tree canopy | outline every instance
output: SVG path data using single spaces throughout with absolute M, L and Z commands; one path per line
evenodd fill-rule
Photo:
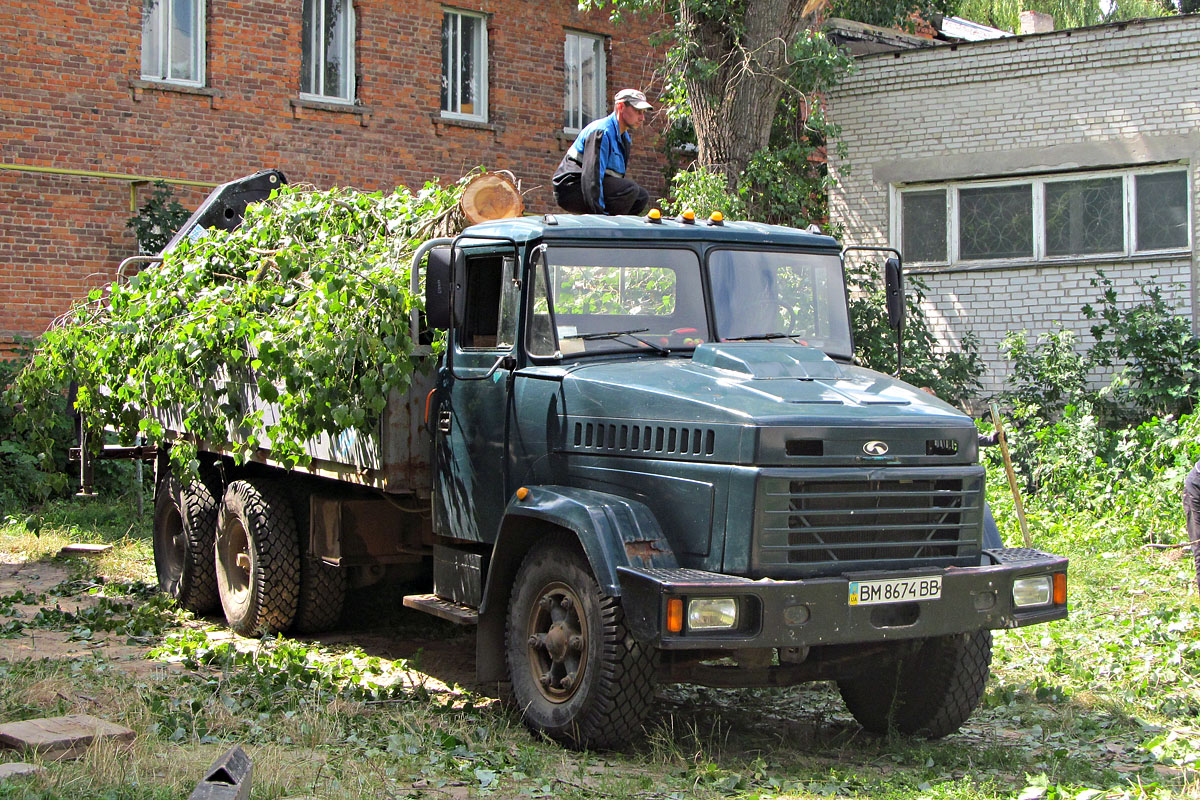
M 1074 28 L 1144 17 L 1159 17 L 1177 13 L 1176 0 L 1111 0 L 1102 6 L 1100 0 L 957 0 L 956 16 L 1011 32 L 1019 31 L 1019 13 L 1028 10 L 1053 15 L 1056 29 Z M 1200 0 L 1181 0 L 1186 4 L 1196 5 Z

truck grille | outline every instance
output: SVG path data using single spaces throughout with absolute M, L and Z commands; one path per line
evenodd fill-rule
M 760 479 L 755 524 L 756 566 L 766 574 L 795 575 L 932 565 L 940 566 L 978 564 L 982 518 L 982 470 L 975 467 L 946 470 L 888 470 L 885 478 L 876 470 L 867 475 L 860 471 L 836 470 L 815 478 L 765 475 Z

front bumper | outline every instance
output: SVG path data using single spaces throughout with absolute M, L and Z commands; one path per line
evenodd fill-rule
M 1017 609 L 1011 596 L 1014 579 L 1060 573 L 1065 577 L 1068 559 L 1031 549 L 1000 549 L 983 551 L 990 565 L 869 572 L 800 580 L 752 579 L 688 569 L 618 568 L 626 621 L 637 641 L 667 650 L 791 647 L 880 642 L 1022 626 L 1066 618 L 1067 602 Z M 668 600 L 680 597 L 686 607 L 689 600 L 700 597 L 736 597 L 741 612 L 736 629 L 717 631 L 667 630 Z M 941 576 L 942 591 L 939 599 L 871 605 L 850 605 L 850 582 L 931 576 Z

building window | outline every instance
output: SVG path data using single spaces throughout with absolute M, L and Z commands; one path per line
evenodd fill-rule
M 1187 250 L 1190 246 L 1190 202 L 1187 169 L 1159 167 L 1086 174 L 1050 175 L 1003 181 L 956 182 L 900 189 L 893 229 L 908 263 L 937 265 L 1007 261 L 1049 261 Z
M 205 30 L 204 26 L 205 14 L 204 0 L 142 0 L 142 51 L 141 70 L 143 79 L 170 82 L 193 86 L 203 86 L 204 80 Z
M 302 0 L 301 94 L 314 99 L 347 102 L 353 102 L 355 97 L 354 72 L 354 52 L 355 26 L 353 6 L 351 0 Z
M 565 76 L 564 109 L 564 129 L 569 130 L 579 130 L 592 121 L 606 115 L 606 63 L 603 37 L 594 35 L 568 32 L 565 38 L 564 54 Z
M 459 11 L 445 10 L 443 15 L 442 42 L 441 111 L 444 116 L 480 121 L 487 121 L 487 41 L 486 18 L 482 15 Z
M 964 260 L 1007 258 L 1030 258 L 1033 254 L 1032 231 L 1032 194 L 1029 185 L 972 188 L 959 189 L 959 243 L 960 257 Z

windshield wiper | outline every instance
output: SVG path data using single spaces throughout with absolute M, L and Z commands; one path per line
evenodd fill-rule
M 561 338 L 568 339 L 576 339 L 588 341 L 595 340 L 618 340 L 617 337 L 626 336 L 664 355 L 670 355 L 670 349 L 635 335 L 635 334 L 647 332 L 648 328 L 634 329 L 569 335 Z M 628 342 L 622 342 L 632 347 Z
M 735 337 L 732 337 L 726 341 L 760 341 L 777 339 L 782 338 L 787 338 L 797 342 L 796 334 L 783 333 L 779 332 L 766 333 Z

